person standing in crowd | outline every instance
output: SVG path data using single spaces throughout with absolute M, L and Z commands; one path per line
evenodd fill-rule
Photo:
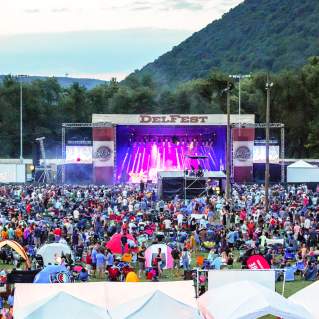
M 181 258 L 184 271 L 188 271 L 190 268 L 191 257 L 190 253 L 186 247 L 185 246 L 182 252 L 181 257 Z
M 105 271 L 105 267 L 107 259 L 106 258 L 101 248 L 99 249 L 98 250 L 96 256 L 96 262 L 97 278 L 100 279 L 104 278 Z
M 138 252 L 137 257 L 139 269 L 139 278 L 141 278 L 143 273 L 145 270 L 145 261 L 146 263 L 145 256 L 145 252 L 146 248 L 144 243 L 143 242 Z

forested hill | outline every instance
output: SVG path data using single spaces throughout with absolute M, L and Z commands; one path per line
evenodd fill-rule
M 309 56 L 319 55 L 319 30 L 318 26 L 319 12 L 319 0 L 246 0 L 226 14 L 219 20 L 213 22 L 203 29 L 196 33 L 169 52 L 160 57 L 155 61 L 145 66 L 141 71 L 137 71 L 137 75 L 151 74 L 154 80 L 162 84 L 168 84 L 172 85 L 192 79 L 204 77 L 213 69 L 218 69 L 226 73 L 249 73 L 258 70 L 267 70 L 276 72 L 283 69 L 299 67 L 304 64 Z
M 102 84 L 106 82 L 102 80 L 101 80 L 85 78 L 81 78 L 63 77 L 54 77 L 57 81 L 63 88 L 67 88 L 71 86 L 75 83 L 79 83 L 82 86 L 88 89 L 92 89 L 97 86 Z M 50 77 L 40 76 L 30 76 L 26 77 L 23 77 L 22 80 L 25 83 L 30 83 L 36 80 L 45 80 L 49 78 Z M 6 76 L 7 75 L 0 75 L 0 81 L 1 83 Z

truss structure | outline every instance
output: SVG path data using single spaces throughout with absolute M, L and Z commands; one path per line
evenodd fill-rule
M 65 139 L 66 133 L 66 129 L 79 128 L 98 128 L 111 127 L 115 126 L 111 123 L 107 122 L 100 122 L 96 123 L 62 123 L 62 142 L 61 151 L 62 165 L 61 180 L 63 185 L 65 182 L 65 173 L 66 147 L 66 137 Z M 115 155 L 114 153 L 114 158 L 116 158 Z M 116 143 L 116 142 L 117 141 L 113 142 Z

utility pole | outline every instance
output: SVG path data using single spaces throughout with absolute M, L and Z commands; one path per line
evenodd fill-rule
M 267 80 L 266 87 L 267 95 L 266 116 L 266 153 L 265 174 L 265 210 L 267 214 L 269 211 L 269 180 L 270 176 L 269 169 L 269 146 L 270 126 L 270 100 L 271 88 L 274 84 L 270 82 L 269 78 L 269 74 L 267 74 Z
M 18 75 L 20 86 L 20 159 L 21 165 L 23 162 L 23 87 L 22 78 L 24 78 L 28 76 L 26 75 Z
M 20 78 L 20 80 L 20 162 L 23 163 L 23 95 L 22 82 Z
M 231 191 L 230 174 L 231 166 L 230 168 L 231 152 L 231 143 L 230 116 L 230 92 L 232 88 L 232 86 L 230 82 L 228 80 L 227 84 L 227 88 L 223 91 L 226 91 L 227 95 L 227 135 L 226 156 L 226 200 L 229 201 L 231 196 Z
M 229 75 L 229 77 L 234 79 L 238 79 L 238 110 L 239 120 L 239 124 L 241 124 L 241 80 L 247 78 L 251 78 L 251 75 L 249 74 L 237 74 L 233 75 Z

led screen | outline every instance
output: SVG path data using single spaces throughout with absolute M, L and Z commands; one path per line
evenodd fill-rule
M 91 164 L 92 162 L 92 146 L 66 146 L 66 163 L 73 164 Z
M 253 159 L 254 163 L 265 163 L 266 159 L 266 146 L 264 145 L 254 145 L 253 155 Z M 280 155 L 279 146 L 277 145 L 270 145 L 269 148 L 269 159 L 271 163 L 278 163 L 279 161 Z

